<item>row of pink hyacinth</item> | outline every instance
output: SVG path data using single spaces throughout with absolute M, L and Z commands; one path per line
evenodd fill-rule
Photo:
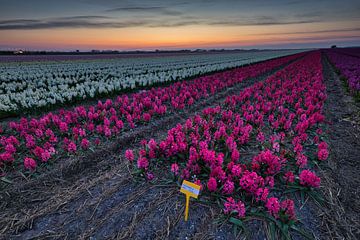
M 351 52 L 354 52 L 351 54 L 349 50 L 331 49 L 326 50 L 326 53 L 330 60 L 340 72 L 347 80 L 351 91 L 355 93 L 360 93 L 360 56 L 358 56 L 360 52 L 360 48 L 353 48 Z
M 136 151 L 129 149 L 125 152 L 125 157 L 136 166 L 143 175 L 149 180 L 153 179 L 159 171 L 163 175 L 167 173 L 181 179 L 189 179 L 202 186 L 203 192 L 208 193 L 214 192 L 224 198 L 224 214 L 230 214 L 237 213 L 237 217 L 242 218 L 251 207 L 260 211 L 264 209 L 275 218 L 287 223 L 295 219 L 294 202 L 285 195 L 281 190 L 294 186 L 299 186 L 305 189 L 317 188 L 320 184 L 320 179 L 311 169 L 314 162 L 327 160 L 328 154 L 328 146 L 322 139 L 322 131 L 321 127 L 324 120 L 322 110 L 326 95 L 322 77 L 321 55 L 319 51 L 314 51 L 304 58 L 293 63 L 269 77 L 266 81 L 260 82 L 243 90 L 237 95 L 227 97 L 226 101 L 215 107 L 204 109 L 202 113 L 186 120 L 183 125 L 179 125 L 169 130 L 165 140 L 157 142 L 153 139 L 142 141 L 142 147 Z M 247 150 L 249 147 L 254 154 L 250 155 Z
M 18 121 L 13 121 L 2 129 L 0 125 L 0 168 L 3 175 L 10 171 L 24 169 L 31 171 L 35 170 L 39 164 L 45 163 L 66 153 L 75 153 L 96 146 L 102 141 L 113 137 L 130 128 L 134 128 L 139 124 L 151 121 L 155 117 L 190 106 L 200 99 L 205 98 L 242 81 L 247 78 L 254 77 L 271 70 L 305 54 L 301 53 L 248 66 L 224 72 L 202 77 L 189 81 L 178 82 L 166 87 L 159 87 L 137 93 L 120 95 L 114 100 L 109 99 L 91 106 L 79 106 L 69 110 L 62 110 L 45 114 L 38 118 L 22 118 Z

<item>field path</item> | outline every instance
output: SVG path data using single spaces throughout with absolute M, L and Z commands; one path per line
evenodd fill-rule
M 360 143 L 360 106 L 346 91 L 341 80 L 323 54 L 323 63 L 324 79 L 327 89 L 328 97 L 324 107 L 326 118 L 329 122 L 328 129 L 328 141 L 331 151 L 330 157 L 325 166 L 319 169 L 320 176 L 322 180 L 322 191 L 327 203 L 318 212 L 320 224 L 327 239 L 360 239 Z

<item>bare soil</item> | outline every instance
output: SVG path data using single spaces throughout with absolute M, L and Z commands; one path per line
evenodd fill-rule
M 322 192 L 327 202 L 317 210 L 319 217 L 318 221 L 321 227 L 323 235 L 323 239 L 360 239 L 360 139 L 360 107 L 349 94 L 344 87 L 341 81 L 326 57 L 323 55 L 323 66 L 324 78 L 327 90 L 328 97 L 324 107 L 326 118 L 329 122 L 327 130 L 328 141 L 331 151 L 330 156 L 327 162 L 319 168 L 319 174 L 322 180 Z

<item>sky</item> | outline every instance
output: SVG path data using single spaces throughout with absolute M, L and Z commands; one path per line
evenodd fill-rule
M 328 47 L 334 44 L 341 46 L 360 46 L 360 0 L 319 0 L 315 1 L 303 0 L 194 0 L 55 0 L 0 0 L 0 50 L 7 50 L 23 49 L 28 50 L 64 50 L 69 51 L 78 50 L 85 51 L 93 49 L 106 50 L 133 50 L 219 48 L 231 49 L 236 48 L 248 49 L 253 48 L 315 48 Z

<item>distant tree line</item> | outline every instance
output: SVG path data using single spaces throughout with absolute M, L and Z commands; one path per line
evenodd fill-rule
M 78 50 L 72 51 L 25 51 L 25 50 L 7 51 L 9 50 L 3 51 L 0 50 L 0 55 L 77 55 L 110 54 L 137 54 L 170 53 L 211 53 L 234 52 L 245 52 L 264 51 L 279 50 L 277 49 L 248 49 L 249 50 L 241 49 L 199 49 L 191 50 L 187 49 L 177 50 L 161 50 L 157 49 L 153 51 L 139 50 L 124 51 L 112 50 L 100 50 L 82 51 Z M 284 50 L 286 49 L 281 49 Z

